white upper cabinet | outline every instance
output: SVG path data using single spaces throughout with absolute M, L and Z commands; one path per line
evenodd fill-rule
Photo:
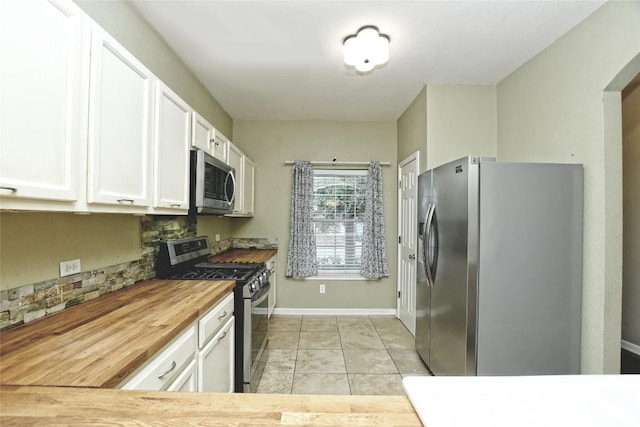
M 254 212 L 254 196 L 255 174 L 255 166 L 254 162 L 245 155 L 243 159 L 243 214 L 253 216 Z
M 83 13 L 69 0 L 21 0 L 17 1 L 0 1 L 0 56 L 2 63 L 0 72 L 0 207 L 41 209 L 36 200 L 64 201 L 57 206 L 66 206 L 66 210 L 73 210 L 73 204 L 81 195 L 80 178 L 85 170 L 83 131 L 85 127 L 88 84 L 89 43 L 88 26 Z M 32 203 L 22 207 L 20 203 Z
M 87 199 L 89 203 L 124 206 L 124 211 L 136 212 L 131 207 L 147 207 L 151 205 L 151 166 L 153 87 L 155 76 L 115 40 L 100 28 L 96 27 L 92 35 L 88 156 L 88 190 Z
M 211 155 L 216 158 L 226 163 L 228 162 L 228 148 L 229 140 L 220 132 L 214 129 L 214 136 L 212 140 Z
M 188 211 L 189 193 L 189 154 L 191 122 L 191 108 L 162 82 L 158 80 L 156 86 L 156 96 L 154 143 L 154 208 L 158 209 L 162 208 L 179 211 Z
M 226 143 L 228 148 L 227 153 L 228 164 L 235 169 L 236 185 L 234 211 L 230 214 L 226 216 L 253 216 L 254 212 L 254 204 L 255 164 L 234 144 L 230 140 Z
M 192 114 L 192 133 L 191 144 L 192 148 L 202 150 L 210 154 L 214 153 L 213 152 L 214 127 L 204 118 L 201 115 L 194 111 Z

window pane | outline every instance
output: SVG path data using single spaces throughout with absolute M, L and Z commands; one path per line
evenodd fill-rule
M 318 264 L 320 273 L 348 273 L 359 272 L 361 264 L 362 251 L 363 218 L 364 212 L 366 188 L 366 171 L 338 171 L 316 171 L 314 178 L 314 203 L 313 216 L 315 227 Z

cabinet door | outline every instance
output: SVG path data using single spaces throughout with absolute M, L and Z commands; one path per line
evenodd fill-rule
M 245 156 L 243 158 L 243 208 L 242 213 L 248 215 L 252 216 L 254 213 L 254 195 L 255 173 L 255 163 Z
M 203 392 L 234 392 L 234 318 L 231 318 L 201 351 L 198 356 L 198 391 Z
M 88 86 L 89 39 L 85 17 L 76 5 L 68 0 L 21 0 L 17 1 L 0 1 L 0 56 L 3 64 L 0 71 L 0 178 L 0 196 L 67 201 L 77 200 L 79 193 L 79 178 L 84 167 L 83 124 L 86 117 Z
M 190 107 L 163 83 L 157 80 L 154 143 L 154 207 L 186 212 L 188 208 L 189 188 L 189 156 L 191 113 Z
M 192 360 L 189 364 L 177 378 L 171 383 L 167 389 L 167 391 L 192 392 L 197 392 L 197 365 L 195 360 Z
M 95 26 L 92 38 L 88 160 L 88 202 L 128 206 L 150 206 L 152 121 L 153 89 L 153 74 L 103 30 Z
M 227 158 L 227 163 L 235 169 L 236 186 L 234 210 L 233 213 L 241 213 L 243 210 L 243 193 L 244 195 L 243 178 L 242 159 L 244 155 L 240 149 L 230 142 L 228 143 Z
M 211 152 L 212 156 L 226 163 L 228 162 L 227 151 L 229 142 L 227 138 L 217 130 L 213 131 L 214 136 L 212 140 Z
M 215 130 L 213 126 L 205 119 L 196 112 L 192 112 L 192 131 L 191 146 L 204 151 L 209 154 L 213 154 L 213 142 Z

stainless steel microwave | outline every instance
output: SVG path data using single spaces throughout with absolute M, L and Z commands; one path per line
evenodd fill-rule
M 234 206 L 236 181 L 234 168 L 217 159 L 201 150 L 191 150 L 190 175 L 190 205 L 189 214 L 205 214 L 222 215 L 233 212 Z

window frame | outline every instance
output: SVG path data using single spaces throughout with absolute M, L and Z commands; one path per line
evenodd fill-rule
M 346 281 L 355 280 L 368 280 L 360 274 L 360 270 L 361 262 L 353 269 L 348 271 L 335 271 L 333 272 L 321 269 L 320 263 L 318 263 L 318 274 L 315 276 L 307 277 L 308 280 L 342 280 Z M 316 203 L 316 176 L 359 176 L 367 178 L 367 169 L 349 168 L 334 169 L 326 168 L 314 169 L 314 207 Z M 354 222 L 358 223 L 364 223 L 364 211 L 362 211 L 359 219 Z M 314 231 L 318 220 L 315 217 L 315 209 L 312 213 L 312 217 L 314 225 Z M 344 222 L 344 219 L 337 219 L 334 221 L 329 220 L 328 222 Z M 316 239 L 316 251 L 318 251 L 318 243 Z M 365 186 L 366 189 L 366 181 Z

